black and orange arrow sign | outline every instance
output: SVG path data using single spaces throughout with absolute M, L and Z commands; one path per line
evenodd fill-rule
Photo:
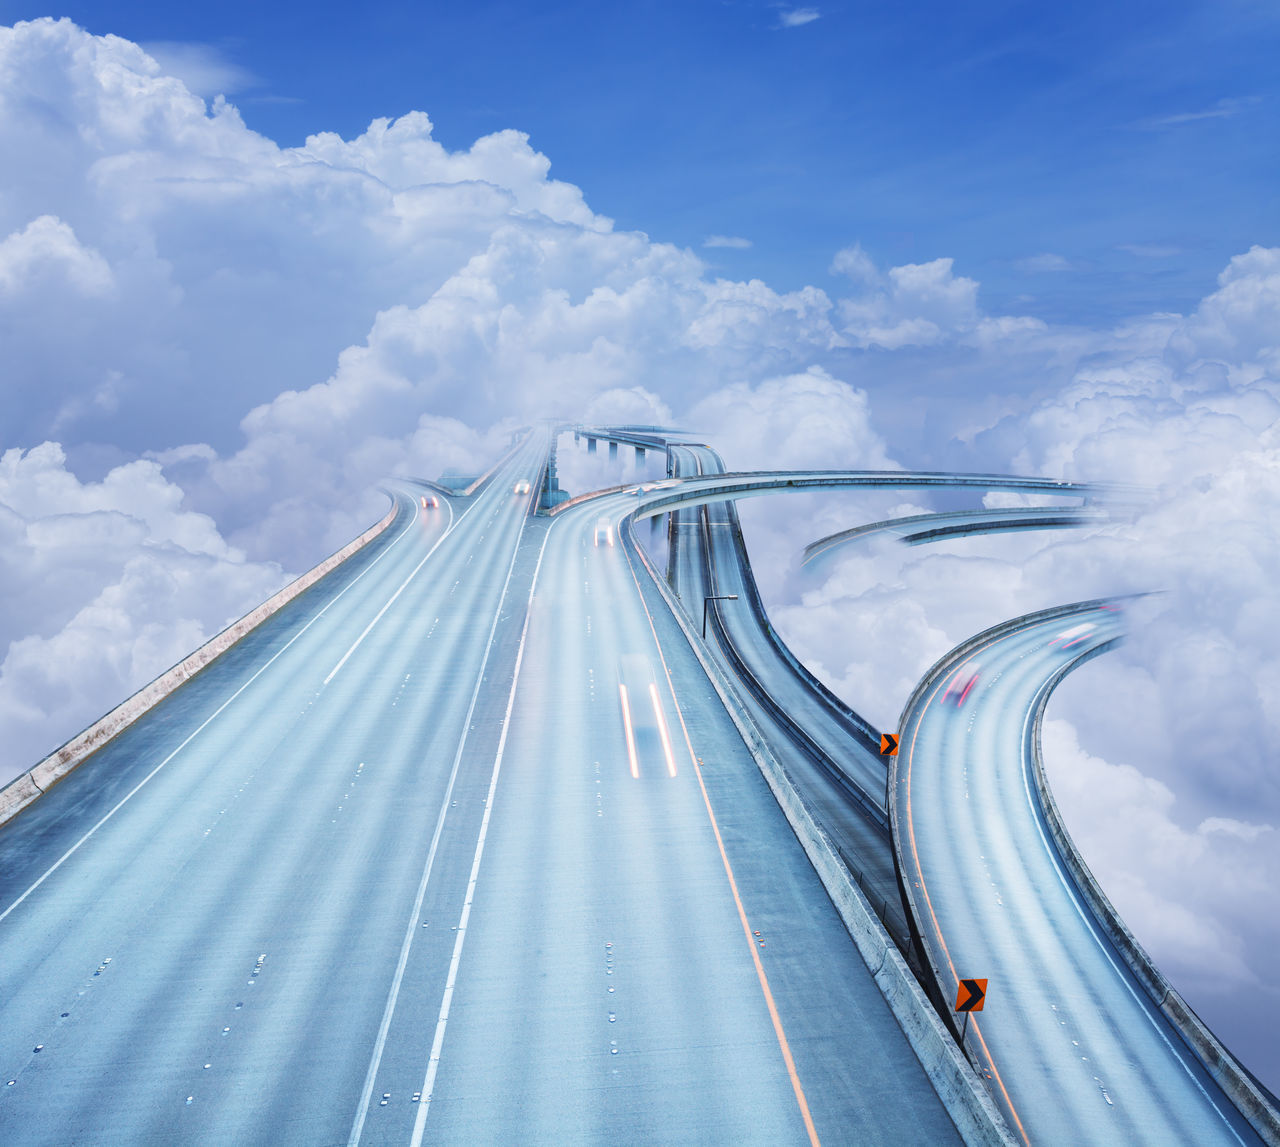
M 880 741 L 880 754 L 892 756 L 897 754 L 899 741 L 897 735 L 892 734 L 882 733 Z
M 978 1012 L 983 1011 L 988 980 L 984 979 L 965 979 L 960 981 L 955 1008 L 956 1012 L 961 1013 Z

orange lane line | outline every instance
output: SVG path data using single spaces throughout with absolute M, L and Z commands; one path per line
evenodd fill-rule
M 626 556 L 642 607 L 646 614 L 682 730 L 687 749 L 693 766 L 740 921 L 797 1103 L 812 1147 L 820 1147 L 820 1142 L 794 1060 L 759 953 L 707 791 L 699 761 L 694 752 L 682 709 L 675 695 L 669 668 L 657 637 L 655 625 L 629 555 Z
M 912 756 L 920 725 L 928 708 L 937 696 L 937 687 L 920 709 L 920 714 L 915 723 L 906 754 L 906 803 L 908 835 L 915 869 L 935 933 L 941 946 L 949 968 L 958 985 L 960 980 L 934 910 L 917 851 L 911 800 Z M 977 1019 L 970 1017 L 973 1027 L 994 1077 L 1023 1140 L 1030 1147 L 1030 1139 L 999 1073 L 990 1050 L 983 1037 Z M 982 650 L 975 650 L 962 663 L 962 667 L 970 663 Z

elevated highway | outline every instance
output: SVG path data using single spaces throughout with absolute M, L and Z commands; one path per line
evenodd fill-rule
M 0 1135 L 6 1144 L 565 1142 L 630 1137 L 650 1141 L 957 1141 L 953 1125 L 690 647 L 626 538 L 597 544 L 601 515 L 630 513 L 629 495 L 550 519 L 532 514 L 535 492 L 549 443 L 540 433 L 515 450 L 475 494 L 423 507 L 421 486 L 397 489 L 395 521 L 376 541 L 270 618 L 0 829 Z
M 950 1044 L 872 919 L 862 936 L 762 760 L 724 686 L 728 669 L 793 695 L 782 714 L 756 703 L 758 724 L 798 777 L 806 753 L 815 808 L 888 878 L 881 763 L 849 751 L 875 731 L 850 729 L 768 631 L 761 608 L 721 612 L 705 647 L 635 544 L 629 521 L 674 510 L 699 541 L 675 555 L 674 580 L 684 595 L 755 591 L 729 499 L 786 488 L 945 487 L 955 476 L 857 472 L 723 475 L 712 451 L 673 447 L 678 468 L 702 475 L 569 500 L 549 515 L 534 513 L 552 431 L 533 432 L 462 496 L 407 481 L 394 486 L 395 519 L 371 543 L 271 616 L 0 829 L 0 1140 L 7 1143 L 331 1143 L 802 1142 L 951 1143 L 1008 1141 L 984 1091 Z M 1094 500 L 1102 487 L 968 475 L 962 484 Z M 839 757 L 845 781 L 818 764 Z
M 975 535 L 1028 530 L 1061 529 L 1106 524 L 1113 516 L 1105 507 L 1087 506 L 984 508 L 913 515 L 861 525 L 819 539 L 804 548 L 803 561 L 808 564 L 848 545 L 876 535 L 894 536 L 910 546 Z

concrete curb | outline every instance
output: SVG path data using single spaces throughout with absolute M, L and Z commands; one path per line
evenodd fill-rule
M 1060 681 L 1083 661 L 1102 652 L 1108 646 L 1098 646 L 1062 668 L 1047 684 L 1035 712 L 1032 737 L 1033 774 L 1037 795 L 1052 838 L 1073 879 L 1097 922 L 1115 945 L 1144 990 L 1263 1141 L 1273 1147 L 1280 1145 L 1280 1114 L 1236 1058 L 1205 1025 L 1163 975 L 1121 919 L 1077 849 L 1065 825 L 1049 785 L 1041 753 L 1041 728 L 1048 701 Z
M 396 517 L 397 509 L 394 505 L 379 522 L 214 637 L 41 761 L 0 790 L 0 825 L 8 822 L 105 744 L 237 642 L 246 634 L 314 584 L 384 531 Z
M 640 558 L 720 698 L 810 860 L 848 932 L 965 1143 L 1011 1147 L 1017 1142 L 979 1077 L 943 1025 L 898 950 L 840 860 L 833 844 L 822 830 L 784 766 L 773 755 L 730 682 L 715 662 L 709 658 L 678 603 L 634 537 L 634 513 L 625 519 L 630 549 Z

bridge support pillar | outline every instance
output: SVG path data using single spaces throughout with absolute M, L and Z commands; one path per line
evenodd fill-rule
M 618 445 L 616 441 L 611 441 L 609 444 L 609 457 L 611 461 L 616 460 L 618 451 Z
M 635 446 L 635 464 L 637 470 L 644 470 L 646 451 L 644 447 L 640 446 Z
M 587 437 L 587 449 L 589 454 L 596 454 L 596 439 L 592 437 Z

